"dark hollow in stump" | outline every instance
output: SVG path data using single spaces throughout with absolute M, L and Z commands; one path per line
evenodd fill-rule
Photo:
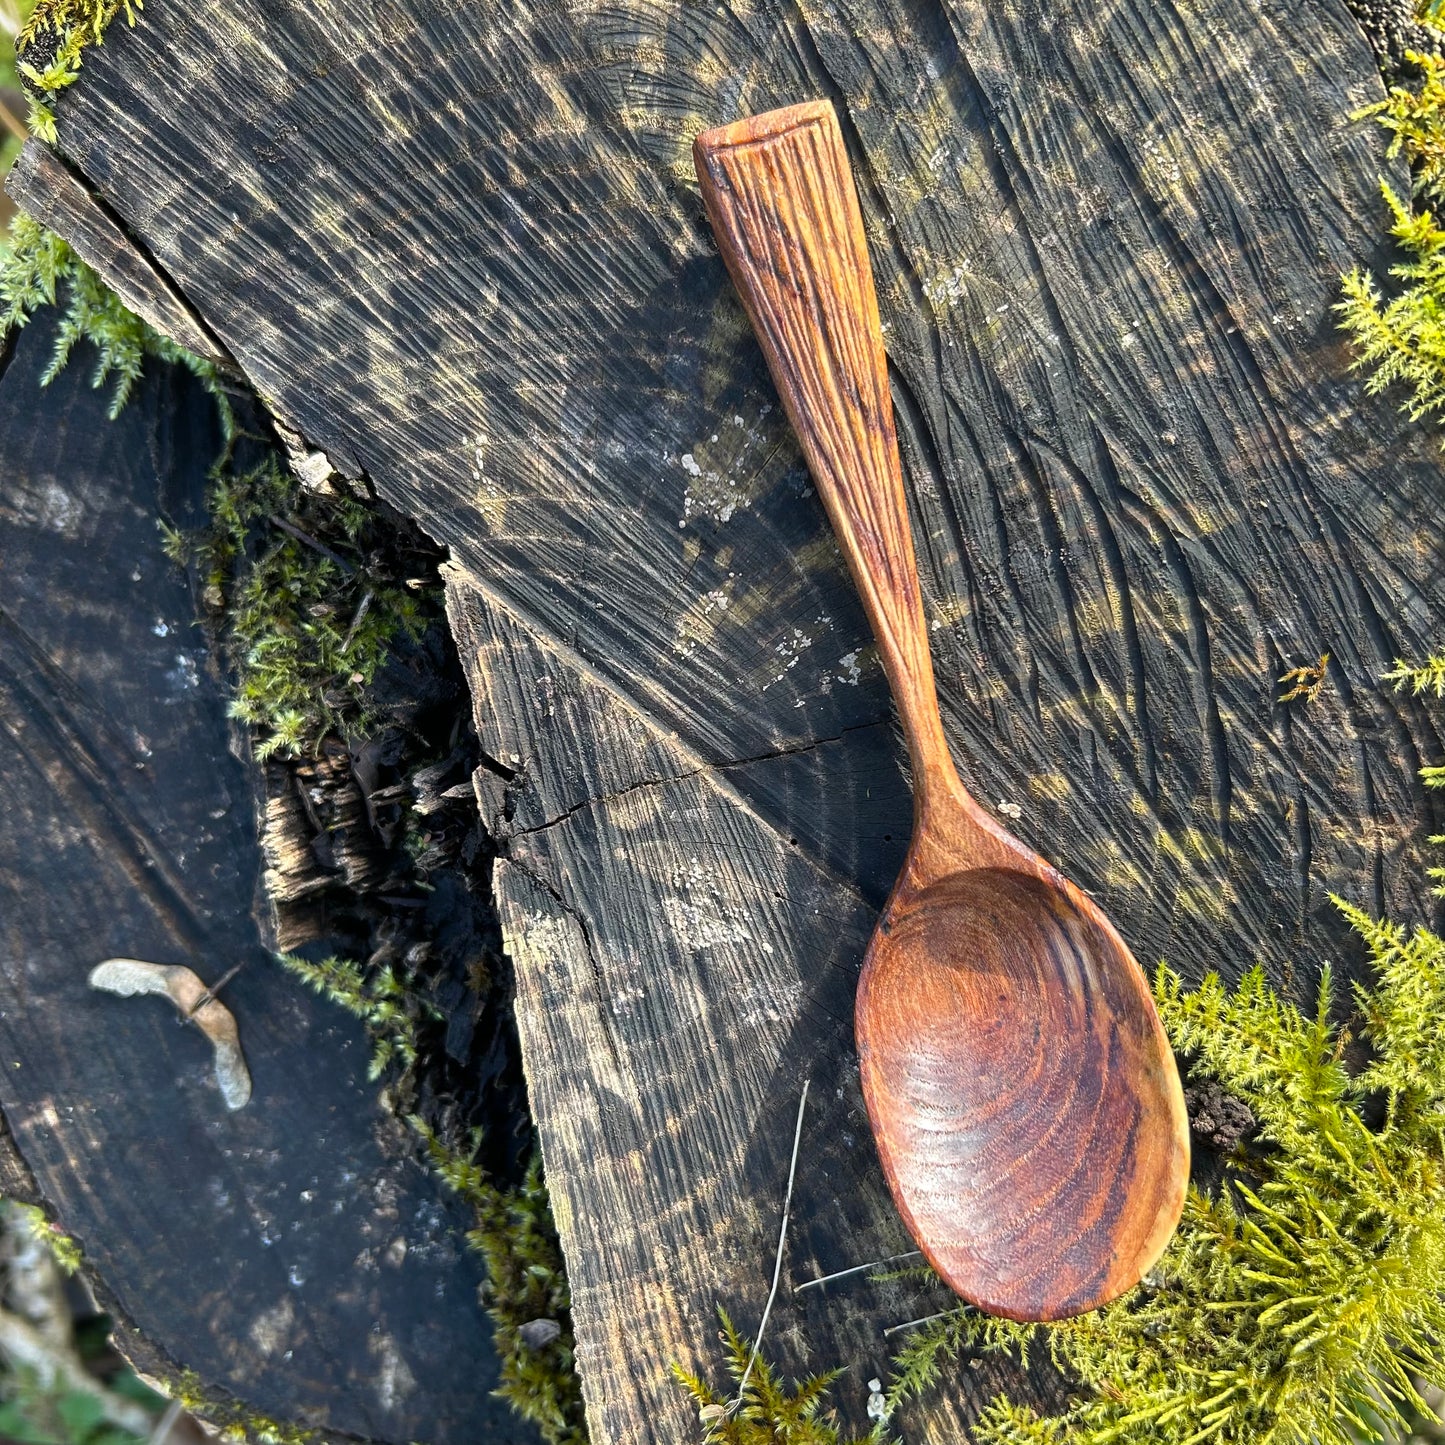
M 514 959 L 531 1092 L 571 1272 L 580 1366 L 598 1442 L 677 1441 L 696 1425 L 666 1372 L 670 1359 L 718 1376 L 713 1304 L 754 1330 L 762 1307 L 801 1077 L 814 1078 L 787 1269 L 790 1282 L 906 1248 L 866 1131 L 850 1045 L 857 963 L 909 835 L 908 794 L 888 700 L 843 568 L 701 215 L 687 147 L 702 127 L 817 95 L 835 101 L 860 178 L 947 729 L 972 792 L 1100 901 L 1140 959 L 1235 976 L 1258 957 L 1280 983 L 1352 948 L 1328 891 L 1411 920 L 1426 908 L 1421 844 L 1438 825 L 1416 775 L 1441 749 L 1425 710 L 1379 685 L 1390 662 L 1439 642 L 1445 592 L 1437 561 L 1439 453 L 1383 399 L 1364 400 L 1330 312 L 1343 268 L 1381 264 L 1383 137 L 1347 115 L 1381 91 L 1367 46 L 1336 0 L 1276 12 L 1235 0 L 1115 4 L 884 0 L 697 6 L 659 0 L 494 5 L 199 0 L 154 6 L 92 56 L 59 115 L 62 151 L 284 416 L 453 549 L 451 604 L 493 768 L 478 790 L 510 844 L 497 878 Z M 879 1330 L 947 1301 L 855 1279 L 783 1310 L 772 1343 L 788 1367 L 846 1365 L 839 1396 L 854 1423 L 892 1347 Z M 952 1441 L 999 1377 L 969 1370 L 907 1426 L 910 1439 Z M 1330 653 L 1315 696 L 1281 705 L 1276 678 Z
M 173 1383 L 187 1370 L 198 1392 L 257 1415 L 377 1442 L 535 1440 L 491 1394 L 500 1372 L 478 1295 L 482 1268 L 461 1242 L 469 1220 L 416 1161 L 414 1135 L 379 1109 L 361 1027 L 281 971 L 267 955 L 252 907 L 260 875 L 251 784 L 225 719 L 226 700 L 185 578 L 164 555 L 157 520 L 198 527 L 207 470 L 220 449 L 212 403 L 185 374 L 162 368 L 146 376 L 116 422 L 106 420 L 108 393 L 92 389 L 88 348 L 45 390 L 38 384 L 55 338 L 48 317 L 20 333 L 0 373 L 0 784 L 6 803 L 0 847 L 0 1101 L 12 1151 L 2 1187 L 41 1202 L 80 1245 L 126 1352 L 139 1367 Z M 221 996 L 236 1016 L 255 1092 L 246 1108 L 229 1113 L 214 1083 L 211 1045 L 162 998 L 118 998 L 87 987 L 89 969 L 111 954 L 192 966 L 207 983 L 244 964 Z

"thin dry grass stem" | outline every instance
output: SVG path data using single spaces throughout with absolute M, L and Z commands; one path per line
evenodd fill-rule
M 885 1338 L 904 1331 L 920 1327 L 946 1318 L 955 1313 L 952 1309 L 901 1323 L 884 1329 L 882 1333 Z
M 741 1407 L 750 1375 L 757 1361 L 772 1308 L 779 1289 L 791 1203 L 810 1079 L 805 1079 L 800 1096 L 793 1143 L 771 1288 L 748 1361 L 739 1382 L 737 1392 L 726 1409 L 729 1415 Z
M 922 1257 L 922 1250 L 912 1250 L 851 1267 L 809 1280 L 795 1287 L 794 1292 L 796 1294 L 823 1284 L 845 1278 L 887 1265 Z

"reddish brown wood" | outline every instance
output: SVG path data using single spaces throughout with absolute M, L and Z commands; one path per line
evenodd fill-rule
M 911 849 L 866 956 L 858 993 L 856 1026 L 865 1098 L 892 1195 L 922 1250 L 955 1290 L 988 1311 L 1020 1319 L 1053 1320 L 1093 1308 L 1133 1285 L 1159 1256 L 1180 1214 L 1188 1172 L 1188 1123 L 1174 1061 L 1137 962 L 1097 905 L 972 801 L 954 769 L 940 719 L 899 460 L 878 311 L 859 206 L 833 106 L 812 101 L 699 135 L 694 156 L 709 216 L 862 597 L 902 720 L 914 775 L 915 815 Z

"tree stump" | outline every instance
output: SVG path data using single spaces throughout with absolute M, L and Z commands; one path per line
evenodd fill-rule
M 106 420 L 107 394 L 91 389 L 86 347 L 48 389 L 39 384 L 55 338 L 53 321 L 38 319 L 17 338 L 0 377 L 0 769 L 7 819 L 0 836 L 0 1102 L 5 1128 L 0 1189 L 42 1204 L 81 1247 L 124 1351 L 142 1369 L 210 1401 L 205 1413 L 269 1419 L 376 1442 L 535 1440 L 490 1393 L 500 1376 L 489 1324 L 477 1300 L 483 1271 L 461 1240 L 469 1219 L 415 1159 L 414 1135 L 378 1106 L 361 1026 L 278 970 L 252 908 L 260 876 L 251 780 L 227 726 L 225 688 L 209 653 L 186 577 L 166 558 L 157 520 L 198 527 L 207 473 L 220 448 L 213 404 L 187 376 L 167 367 L 145 377 L 117 421 Z M 189 965 L 209 984 L 244 964 L 221 998 L 235 1013 L 254 1091 L 246 1107 L 229 1113 L 214 1083 L 211 1045 L 163 999 L 120 999 L 87 987 L 89 969 L 111 954 Z
M 452 549 L 450 605 L 492 765 L 478 776 L 478 798 L 509 849 L 497 872 L 535 1112 L 573 1285 L 580 1368 L 596 1442 L 679 1441 L 695 1428 L 668 1362 L 719 1375 L 713 1306 L 754 1331 L 765 1298 L 800 1084 L 813 1080 L 785 1276 L 791 1284 L 907 1248 L 871 1150 L 851 1049 L 851 996 L 862 949 L 905 847 L 911 818 L 900 745 L 859 609 L 702 216 L 687 148 L 702 127 L 820 94 L 838 106 L 863 194 L 946 722 L 967 784 L 1022 837 L 1098 898 L 1142 960 L 1235 976 L 1256 959 L 1306 992 L 1323 959 L 1359 966 L 1328 893 L 1407 919 L 1426 908 L 1421 846 L 1438 821 L 1416 773 L 1441 747 L 1425 710 L 1379 684 L 1389 663 L 1439 642 L 1445 587 L 1437 561 L 1439 453 L 1383 399 L 1364 400 L 1331 315 L 1342 269 L 1381 264 L 1383 138 L 1348 115 L 1381 89 L 1357 25 L 1335 0 L 1277 15 L 1235 0 L 1038 7 L 1015 0 L 852 0 L 704 7 L 645 0 L 467 7 L 333 0 L 317 8 L 202 0 L 153 7 L 91 57 L 60 111 L 61 152 L 284 417 Z M 777 1316 L 769 1349 L 795 1368 L 846 1366 L 839 1397 L 852 1423 L 893 1347 L 881 1329 L 946 1306 L 945 1296 L 855 1279 L 800 1296 Z M 910 1439 L 952 1441 L 1001 1378 L 992 1365 L 961 1374 L 905 1424 Z M 1317 691 L 1283 704 L 1278 677 L 1329 653 Z

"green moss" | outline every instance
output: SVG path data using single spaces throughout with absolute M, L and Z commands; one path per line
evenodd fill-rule
M 441 1019 L 437 1009 L 399 978 L 389 965 L 368 971 L 362 965 L 332 956 L 315 963 L 293 955 L 279 955 L 279 962 L 296 976 L 364 1022 L 374 1043 L 368 1076 L 373 1082 L 393 1063 L 408 1071 L 417 1059 L 419 1027 L 424 1021 Z
M 1437 699 L 1445 697 L 1445 656 L 1436 655 L 1419 664 L 1413 664 L 1397 659 L 1393 668 L 1385 675 L 1383 680 L 1393 683 L 1398 691 L 1409 690 L 1413 695 L 1432 694 Z M 1445 763 L 1423 766 L 1418 774 L 1428 788 L 1445 788 Z M 1428 869 L 1428 876 L 1436 882 L 1438 895 L 1445 896 L 1445 867 L 1436 866 Z M 1445 835 L 1432 835 L 1429 840 L 1434 845 L 1445 844 Z
M 306 1445 L 319 1439 L 318 1432 L 277 1421 L 249 1409 L 235 1400 L 215 1396 L 206 1389 L 199 1376 L 186 1369 L 173 1379 L 164 1381 L 167 1394 L 178 1402 L 190 1413 L 218 1429 L 224 1441 L 251 1442 L 255 1445 Z
M 68 1275 L 74 1275 L 83 1263 L 83 1254 L 75 1238 L 50 1219 L 40 1206 L 7 1200 L 8 1207 L 21 1218 L 33 1235 L 47 1246 L 61 1270 Z
M 1445 59 L 1409 52 L 1420 76 L 1417 87 L 1393 85 L 1386 100 L 1357 112 L 1354 119 L 1372 118 L 1391 132 L 1389 155 L 1404 154 L 1412 170 L 1412 192 L 1409 204 L 1384 183 L 1381 188 L 1392 218 L 1390 233 L 1409 258 L 1389 268 L 1399 287 L 1388 298 L 1370 272 L 1357 268 L 1343 277 L 1344 299 L 1336 308 L 1342 327 L 1350 333 L 1356 353 L 1355 368 L 1370 371 L 1365 390 L 1374 394 L 1396 385 L 1407 393 L 1403 406 L 1413 420 L 1438 414 L 1445 403 L 1445 232 L 1436 223 L 1433 209 L 1445 195 Z
M 41 306 L 59 306 L 60 319 L 54 351 L 41 380 L 48 385 L 70 361 L 79 342 L 88 342 L 95 348 L 94 387 L 112 384 L 109 414 L 113 419 L 130 398 L 148 357 L 183 366 L 195 374 L 217 404 L 224 434 L 229 441 L 234 429 L 233 412 L 217 366 L 170 341 L 125 307 L 63 239 L 22 212 L 12 221 L 7 242 L 0 245 L 0 341 L 12 330 L 25 326 Z
M 534 1157 L 522 1184 L 514 1190 L 500 1189 L 476 1162 L 477 1137 L 470 1152 L 448 1148 L 424 1122 L 413 1117 L 437 1175 L 473 1208 L 477 1223 L 468 1233 L 468 1243 L 482 1255 L 487 1269 L 487 1305 L 501 1362 L 501 1383 L 497 1392 L 518 1414 L 536 1424 L 548 1445 L 587 1445 L 584 1405 L 577 1376 L 569 1292 L 562 1255 L 545 1187 L 540 1157 Z
M 1305 1015 L 1270 989 L 1258 967 L 1232 992 L 1212 976 L 1192 992 L 1162 965 L 1155 986 L 1161 1015 L 1174 1045 L 1251 1108 L 1260 1125 L 1260 1146 L 1235 1155 L 1230 1181 L 1212 1196 L 1191 1189 L 1180 1227 L 1149 1282 L 1102 1310 L 1051 1326 L 1018 1325 L 961 1308 L 920 1333 L 898 1358 L 894 1405 L 933 1382 L 943 1358 L 959 1351 L 1045 1350 L 1079 1388 L 1065 1412 L 1047 1419 L 1000 1397 L 975 1431 L 985 1445 L 1090 1445 L 1214 1441 L 1256 1445 L 1350 1445 L 1384 1438 L 1430 1412 L 1419 1385 L 1445 1386 L 1445 1045 L 1438 1021 L 1445 1012 L 1445 942 L 1422 929 L 1413 935 L 1340 904 L 1369 949 L 1378 977 L 1355 1001 L 1372 1059 L 1353 1075 L 1342 1058 L 1349 1035 L 1331 1023 L 1332 991 L 1326 968 L 1313 1015 Z
M 774 1368 L 760 1356 L 752 1361 L 753 1344 L 739 1333 L 725 1310 L 719 1308 L 725 1363 L 734 1387 L 722 1395 L 698 1376 L 673 1363 L 673 1375 L 696 1404 L 706 1440 L 721 1445 L 850 1445 L 864 1445 L 864 1440 L 842 1437 L 835 1415 L 828 1407 L 828 1393 L 840 1371 L 826 1372 L 785 1387 Z M 881 1423 L 865 1440 L 879 1442 L 885 1438 Z
M 1336 900 L 1368 948 L 1377 975 L 1374 987 L 1354 992 L 1358 1028 L 1371 1050 L 1365 1066 L 1352 1073 L 1343 1060 L 1350 1033 L 1332 1023 L 1334 997 L 1326 967 L 1311 1016 L 1279 996 L 1256 967 L 1231 992 L 1213 974 L 1192 991 L 1162 964 L 1154 986 L 1160 1013 L 1175 1048 L 1250 1107 L 1260 1127 L 1258 1140 L 1234 1153 L 1226 1182 L 1212 1195 L 1191 1188 L 1179 1230 L 1149 1279 L 1119 1302 L 1053 1326 L 1019 1324 L 961 1306 L 920 1329 L 896 1360 L 888 1403 L 890 1416 L 939 1381 L 946 1361 L 1004 1351 L 1023 1360 L 1042 1350 L 1075 1386 L 1067 1408 L 1051 1417 L 1001 1395 L 988 1403 L 972 1433 L 984 1445 L 1344 1445 L 1399 1439 L 1438 1421 L 1422 1391 L 1445 1389 L 1445 1031 L 1445 941 L 1423 929 L 1411 935 Z M 673 1367 L 699 1409 L 706 1439 L 748 1445 L 777 1441 L 836 1442 L 839 1435 L 824 1411 L 827 1374 L 782 1393 L 771 1370 L 738 1410 L 700 1379 Z M 740 1380 L 750 1348 L 724 1317 L 723 1342 L 729 1371 Z
M 102 43 L 105 31 L 118 14 L 124 13 L 128 24 L 133 25 L 143 0 L 40 0 L 17 36 L 15 47 L 19 77 L 25 84 L 30 104 L 29 128 L 42 139 L 54 144 L 57 136 L 53 103 L 57 95 L 78 78 L 85 49 Z
M 274 457 L 242 475 L 219 469 L 208 497 L 212 528 L 188 547 L 187 540 L 167 528 L 166 549 L 174 559 L 193 554 L 205 568 L 208 598 L 226 617 L 226 639 L 238 676 L 231 714 L 256 729 L 258 757 L 312 752 L 329 733 L 363 738 L 378 724 L 369 689 L 401 637 L 419 635 L 425 620 L 418 597 L 406 588 L 372 576 L 364 561 L 382 525 L 375 511 L 352 498 L 306 492 Z
M 1432 694 L 1438 699 L 1445 698 L 1445 656 L 1432 656 L 1423 663 L 1413 664 L 1397 659 L 1392 669 L 1381 680 L 1395 684 L 1396 691 L 1409 690 L 1413 695 Z

